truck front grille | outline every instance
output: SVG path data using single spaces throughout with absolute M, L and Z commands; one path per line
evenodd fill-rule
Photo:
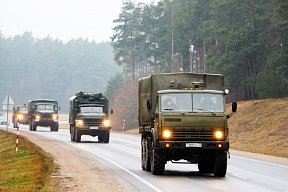
M 97 118 L 86 118 L 85 121 L 85 125 L 88 126 L 100 126 L 102 123 L 102 119 L 97 119 L 99 118 L 95 119 Z
M 172 137 L 172 138 L 183 139 L 195 139 L 202 140 L 213 139 L 213 131 L 196 131 L 188 130 L 190 131 L 178 130 L 173 130 Z
M 51 119 L 52 117 L 52 115 L 50 114 L 44 114 L 42 115 L 43 119 Z

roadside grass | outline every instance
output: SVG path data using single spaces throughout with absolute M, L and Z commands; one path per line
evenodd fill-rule
M 282 99 L 274 99 L 258 100 L 244 101 L 238 102 L 238 108 L 236 114 L 228 120 L 229 127 L 230 133 L 230 145 L 232 149 L 251 152 L 258 153 L 280 157 L 288 158 L 288 98 L 284 98 Z M 231 111 L 231 103 L 227 107 L 227 112 Z
M 19 136 L 19 141 L 18 152 L 16 152 L 16 135 L 8 132 L 6 138 L 6 132 L 1 130 L 0 131 L 0 191 L 53 191 L 53 182 L 51 176 L 52 172 L 56 169 L 52 156 L 51 156 L 25 138 Z

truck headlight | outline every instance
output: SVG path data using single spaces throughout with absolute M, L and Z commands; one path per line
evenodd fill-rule
M 58 115 L 52 115 L 53 120 L 57 120 L 58 119 Z
M 107 127 L 110 126 L 110 120 L 104 120 L 103 123 L 103 125 Z
M 164 138 L 168 138 L 171 137 L 171 131 L 169 130 L 164 130 L 163 132 L 163 136 Z
M 216 131 L 215 133 L 215 137 L 218 139 L 222 139 L 223 137 L 223 132 L 221 131 Z
M 35 116 L 36 120 L 40 120 L 40 115 L 37 115 Z
M 22 119 L 23 117 L 22 113 L 21 115 L 20 113 L 17 117 L 19 118 L 17 119 Z
M 76 120 L 76 126 L 83 126 L 84 124 L 83 120 Z

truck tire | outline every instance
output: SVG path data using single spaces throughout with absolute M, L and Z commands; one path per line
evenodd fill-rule
M 154 147 L 153 141 L 152 143 L 151 160 L 151 171 L 153 175 L 162 175 L 164 174 L 165 166 L 165 157 L 164 153 L 160 150 Z
M 55 131 L 58 132 L 59 126 L 59 124 L 57 123 L 55 123 L 51 125 L 50 128 L 51 131 Z
M 141 147 L 143 151 L 142 154 L 142 169 L 147 171 L 150 172 L 151 170 L 150 157 L 151 157 L 149 149 L 148 143 L 146 139 L 143 139 L 142 141 L 143 145 Z
M 75 141 L 75 128 L 71 125 L 70 124 L 70 129 L 71 141 Z
M 77 142 L 81 142 L 81 135 L 76 129 L 75 131 L 75 141 Z
M 107 131 L 103 131 L 99 132 L 98 137 L 98 141 L 102 143 L 109 143 L 110 135 L 110 131 L 109 130 Z
M 17 128 L 18 123 L 18 119 L 16 122 L 15 118 L 13 122 L 13 127 L 16 128 Z
M 29 131 L 32 131 L 32 124 L 33 123 L 29 122 Z
M 215 163 L 214 174 L 215 177 L 225 177 L 227 169 L 227 152 L 225 151 L 220 151 L 216 153 Z
M 141 143 L 141 164 L 142 170 L 145 170 L 145 155 L 146 157 L 145 150 L 145 141 L 142 136 Z
M 198 166 L 199 172 L 204 173 L 213 173 L 215 165 L 215 153 L 202 153 L 200 156 Z
M 109 130 L 105 132 L 104 144 L 105 143 L 109 143 L 110 137 L 110 131 Z
M 32 123 L 32 131 L 36 131 L 37 129 L 37 125 L 34 123 Z

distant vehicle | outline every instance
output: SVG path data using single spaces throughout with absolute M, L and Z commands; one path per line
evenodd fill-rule
M 70 104 L 69 119 L 71 139 L 71 141 L 81 142 L 81 136 L 84 135 L 98 136 L 99 142 L 109 143 L 111 125 L 108 116 L 108 99 L 101 93 L 87 93 L 82 91 L 78 93 L 77 92 L 76 96 L 72 96 L 69 100 Z M 114 112 L 111 110 L 111 114 Z
M 5 116 L 0 116 L 0 125 L 7 125 L 7 117 Z M 8 119 L 8 127 L 10 125 L 10 121 Z
M 60 111 L 60 107 L 58 107 L 58 102 L 54 100 L 46 99 L 40 99 L 36 100 L 32 100 L 28 101 L 28 112 L 29 130 L 31 131 L 35 131 L 37 130 L 37 126 L 42 126 L 46 127 L 50 126 L 50 130 L 53 131 L 58 131 L 59 126 L 58 111 L 59 109 Z
M 13 112 L 12 119 L 13 127 L 16 128 L 17 128 L 18 120 L 19 118 L 19 124 L 29 124 L 28 117 L 28 106 L 24 104 L 25 105 L 19 106 L 15 109 L 14 110 L 14 114 Z
M 138 116 L 139 122 L 139 131 L 142 135 L 141 143 L 142 159 L 142 170 L 150 171 L 155 175 L 164 174 L 165 166 L 168 160 L 174 163 L 185 163 L 198 164 L 199 171 L 203 173 L 213 173 L 214 176 L 223 177 L 226 175 L 227 165 L 227 152 L 229 149 L 229 141 L 227 119 L 231 117 L 236 111 L 237 107 L 237 103 L 233 101 L 232 108 L 232 113 L 227 114 L 225 110 L 225 96 L 228 94 L 228 90 L 224 90 L 224 79 L 222 75 L 218 74 L 173 73 L 169 74 L 160 74 L 140 79 L 139 84 L 139 112 Z

